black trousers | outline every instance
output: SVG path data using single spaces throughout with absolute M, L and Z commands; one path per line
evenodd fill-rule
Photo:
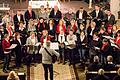
M 10 57 L 10 53 L 6 54 L 4 54 L 4 62 L 3 71 L 9 69 Z
M 53 64 L 43 64 L 44 72 L 44 74 L 45 80 L 48 80 L 48 69 L 50 73 L 50 80 L 53 80 Z

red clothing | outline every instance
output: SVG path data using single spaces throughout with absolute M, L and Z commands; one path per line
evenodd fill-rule
M 56 28 L 56 33 L 59 34 L 60 34 L 60 25 L 58 24 Z M 66 32 L 66 28 L 63 24 L 62 26 L 62 30 L 64 31 L 64 34 Z
M 76 32 L 77 30 L 77 26 L 75 24 L 72 28 L 73 32 Z M 68 28 L 67 32 L 68 30 L 68 34 L 71 29 L 71 25 L 69 25 Z
M 116 37 L 115 39 L 115 43 L 120 47 L 120 37 Z
M 40 40 L 40 41 L 43 45 L 44 41 L 44 36 L 42 36 Z M 50 36 L 47 36 L 47 41 L 50 41 L 51 40 Z
M 2 45 L 3 51 L 7 51 L 5 52 L 9 51 L 5 49 L 10 47 L 10 41 L 6 41 L 5 38 L 2 42 Z

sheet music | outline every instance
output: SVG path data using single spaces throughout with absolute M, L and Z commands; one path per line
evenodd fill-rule
M 69 45 L 69 44 L 66 40 L 64 43 L 65 45 Z
M 17 45 L 18 44 L 13 44 L 8 48 L 6 49 L 14 49 Z
M 59 48 L 59 46 L 58 42 L 53 42 L 50 44 L 50 48 L 53 49 L 58 50 Z
M 97 50 L 100 50 L 100 48 L 98 47 L 93 47 Z
M 39 42 L 34 45 L 37 46 L 41 45 L 41 43 Z
M 109 36 L 103 36 L 104 38 L 111 39 L 115 39 Z
M 111 46 L 115 47 L 119 49 L 120 48 L 116 45 L 112 43 L 111 42 Z

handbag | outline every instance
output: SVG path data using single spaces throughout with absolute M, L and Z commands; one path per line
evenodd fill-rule
M 50 55 L 52 59 L 52 63 L 55 63 L 57 59 L 57 56 L 55 54 L 53 55 L 52 56 L 46 48 L 44 48 L 46 52 Z

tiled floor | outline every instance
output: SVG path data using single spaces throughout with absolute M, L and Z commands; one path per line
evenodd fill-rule
M 73 70 L 72 67 L 73 66 L 70 66 L 66 64 L 67 65 L 57 64 L 58 63 L 54 64 L 54 80 L 76 80 L 74 78 L 75 76 L 74 71 L 71 70 Z M 44 75 L 43 68 L 42 64 L 37 64 L 37 66 L 36 67 L 32 66 L 30 72 L 31 72 L 30 76 L 30 80 L 44 80 Z

